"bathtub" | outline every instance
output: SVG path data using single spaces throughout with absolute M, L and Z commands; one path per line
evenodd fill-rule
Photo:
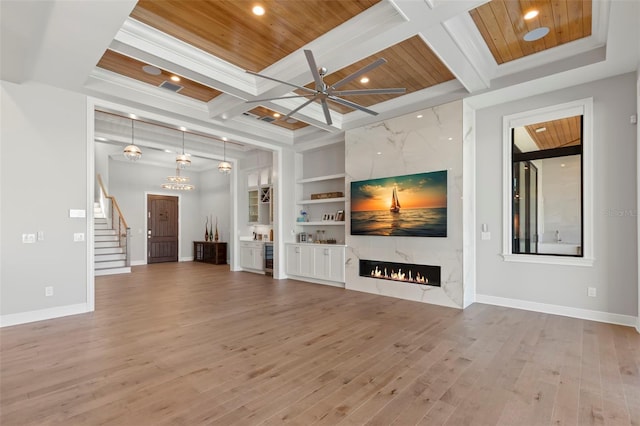
M 557 243 L 551 242 L 546 243 L 538 243 L 538 254 L 549 254 L 572 255 L 581 255 L 581 249 L 580 245 L 573 243 L 569 243 L 561 242 Z

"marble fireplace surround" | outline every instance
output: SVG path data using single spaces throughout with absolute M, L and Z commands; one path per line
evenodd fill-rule
M 346 220 L 345 241 L 347 246 L 344 288 L 410 300 L 459 308 L 463 308 L 463 206 L 462 202 L 463 170 L 463 101 L 457 101 L 348 131 L 345 135 L 346 212 L 350 212 L 350 185 L 352 181 L 413 174 L 447 169 L 447 238 L 351 235 L 350 220 Z M 373 259 L 381 261 L 441 266 L 441 282 L 439 287 L 420 284 L 410 284 L 377 278 L 359 276 L 360 259 Z

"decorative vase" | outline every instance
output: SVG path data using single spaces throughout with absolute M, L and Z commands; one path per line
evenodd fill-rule
M 208 242 L 209 240 L 208 223 L 208 218 L 207 216 L 207 221 L 205 225 L 205 242 Z
M 216 224 L 216 228 L 214 237 L 214 241 L 218 242 L 217 241 L 219 240 L 219 236 L 217 226 Z

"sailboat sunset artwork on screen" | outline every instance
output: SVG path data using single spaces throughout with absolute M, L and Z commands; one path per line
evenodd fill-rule
M 351 182 L 351 235 L 442 237 L 447 237 L 447 170 L 432 172 Z

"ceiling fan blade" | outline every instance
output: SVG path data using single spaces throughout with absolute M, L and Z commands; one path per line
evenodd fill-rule
M 290 117 L 295 113 L 303 108 L 308 105 L 316 99 L 316 96 L 313 97 L 293 110 L 283 117 L 282 116 L 282 120 L 285 120 Z
M 327 125 L 332 125 L 332 121 L 328 105 L 326 99 L 322 99 L 321 102 L 326 121 Z
M 370 95 L 381 94 L 402 94 L 406 93 L 406 88 L 381 88 L 379 89 L 363 89 L 355 90 L 333 91 L 330 92 L 331 95 L 340 96 Z
M 268 98 L 252 100 L 247 100 L 246 103 L 251 103 L 276 100 L 287 99 L 303 97 L 306 97 L 315 96 L 315 94 L 306 94 L 302 95 L 297 95 L 287 96 Z
M 302 90 L 309 93 L 315 94 L 315 91 L 306 87 L 297 85 L 292 83 L 273 78 L 268 76 L 253 72 L 253 71 L 246 70 L 247 73 L 263 78 L 271 80 L 276 82 L 294 87 Z
M 315 82 L 316 90 L 320 92 L 323 88 L 323 82 L 322 78 L 319 73 L 318 68 L 311 50 L 304 50 L 305 55 Z
M 328 99 L 335 102 L 349 107 L 355 109 L 360 110 L 369 114 L 374 115 L 378 115 L 378 113 L 365 107 L 349 101 L 333 96 L 329 96 Z
M 380 58 L 368 65 L 353 73 L 332 85 L 331 88 L 334 89 L 345 84 L 362 75 L 387 62 L 385 58 Z

